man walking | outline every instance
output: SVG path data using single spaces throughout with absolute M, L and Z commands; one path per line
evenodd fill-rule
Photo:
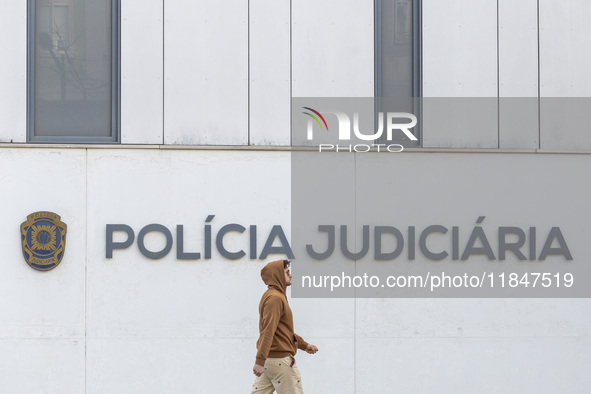
M 293 323 L 293 316 L 286 297 L 286 288 L 291 285 L 291 276 L 289 268 L 290 260 L 279 260 L 268 263 L 261 271 L 261 276 L 268 289 L 262 296 L 259 306 L 259 312 L 260 316 L 259 325 L 260 336 L 257 342 L 257 350 L 256 361 L 252 371 L 257 377 L 253 385 L 252 393 L 269 394 L 276 390 L 278 394 L 294 394 L 303 393 L 300 374 L 295 363 L 295 355 L 298 348 L 312 355 L 318 351 L 317 347 L 306 342 L 294 332 Z

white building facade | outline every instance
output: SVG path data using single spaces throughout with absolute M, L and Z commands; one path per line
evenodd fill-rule
M 401 221 L 422 227 L 454 217 L 464 226 L 473 226 L 478 216 L 487 215 L 487 225 L 536 226 L 546 232 L 555 225 L 561 228 L 576 265 L 589 257 L 587 208 L 591 191 L 586 178 L 591 165 L 591 133 L 583 126 L 591 92 L 591 44 L 591 3 L 583 0 L 437 0 L 377 2 L 364 0 L 216 1 L 163 0 L 73 1 L 32 0 L 0 3 L 1 71 L 6 78 L 0 93 L 1 246 L 4 253 L 0 303 L 0 391 L 8 393 L 240 393 L 251 389 L 258 331 L 258 303 L 265 288 L 258 273 L 266 262 L 287 257 L 279 253 L 262 253 L 275 225 L 291 238 L 291 100 L 295 97 L 373 97 L 387 86 L 382 72 L 389 63 L 382 42 L 389 21 L 397 21 L 400 47 L 413 57 L 402 65 L 410 94 L 425 97 L 419 144 L 395 155 L 397 168 L 382 170 L 396 176 L 406 169 L 395 204 L 412 201 L 422 208 L 401 212 Z M 525 298 L 290 298 L 298 334 L 321 349 L 317 355 L 297 354 L 306 393 L 479 392 L 586 392 L 591 382 L 591 303 L 588 298 Z M 66 250 L 59 266 L 44 272 L 34 270 L 24 261 L 19 228 L 30 214 L 41 211 L 55 212 L 67 226 Z M 467 113 L 474 98 L 492 103 L 472 124 L 444 124 L 429 115 L 430 99 L 456 98 Z M 93 109 L 101 106 L 107 129 L 76 135 L 76 129 L 97 114 L 81 105 L 70 110 L 77 126 L 64 135 L 59 128 L 61 101 L 93 101 Z M 222 239 L 225 250 L 245 250 L 245 256 L 229 260 L 215 245 L 208 256 L 204 242 L 208 225 L 215 235 L 230 222 L 244 226 L 245 232 L 230 232 Z M 77 20 L 106 14 L 107 30 Z M 133 242 L 126 231 L 108 232 L 109 225 L 126 225 L 133 233 Z M 92 60 L 91 47 L 103 45 L 105 55 Z M 141 230 L 152 223 L 165 227 L 155 231 Z M 47 118 L 59 125 L 43 130 Z M 109 257 L 109 240 L 119 244 Z M 383 20 L 380 9 L 395 13 Z M 163 253 L 151 259 L 144 251 Z M 49 25 L 39 22 L 48 14 Z M 297 258 L 292 269 L 297 279 Z

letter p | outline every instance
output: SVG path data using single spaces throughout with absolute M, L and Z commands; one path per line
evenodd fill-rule
M 112 258 L 114 248 L 115 249 L 124 249 L 130 247 L 134 241 L 135 235 L 133 230 L 130 226 L 122 224 L 106 224 L 106 258 Z M 127 239 L 122 242 L 113 242 L 113 233 L 117 231 L 127 233 Z

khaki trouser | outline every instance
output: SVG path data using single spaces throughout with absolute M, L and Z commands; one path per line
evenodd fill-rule
M 293 356 L 289 356 L 282 358 L 267 358 L 264 366 L 265 370 L 261 376 L 256 378 L 252 388 L 252 393 L 263 394 L 271 394 L 276 390 L 278 394 L 303 394 L 300 372 L 297 367 Z

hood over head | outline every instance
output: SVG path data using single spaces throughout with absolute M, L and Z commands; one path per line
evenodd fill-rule
M 276 260 L 278 261 L 273 261 L 265 265 L 261 271 L 261 276 L 265 284 L 272 288 L 276 289 L 285 294 L 287 285 L 285 279 L 285 273 L 283 264 L 283 260 Z

